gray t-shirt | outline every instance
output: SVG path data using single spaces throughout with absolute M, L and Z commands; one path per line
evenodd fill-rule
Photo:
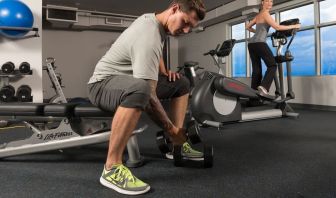
M 131 26 L 124 31 L 114 43 L 107 53 L 99 61 L 96 66 L 93 74 L 88 83 L 89 84 L 101 81 L 112 75 L 129 75 L 136 78 L 145 79 L 158 80 L 159 68 L 159 63 L 162 56 L 162 52 L 165 38 L 166 38 L 166 33 L 163 27 L 156 17 L 154 13 L 144 14 L 134 21 Z

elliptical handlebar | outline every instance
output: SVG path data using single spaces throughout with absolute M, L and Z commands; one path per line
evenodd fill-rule
M 203 54 L 205 56 L 209 55 L 214 56 L 216 54 L 217 54 L 219 47 L 220 49 L 220 44 L 218 44 L 216 48 L 217 49 L 211 50 Z
M 288 44 L 286 49 L 288 50 L 293 41 L 295 36 L 296 36 L 297 30 L 298 29 L 293 29 L 293 31 L 292 36 L 289 42 L 289 44 Z
M 213 50 L 211 50 L 203 54 L 205 56 L 209 55 L 213 56 L 217 55 L 219 57 L 223 57 L 228 56 L 231 52 L 235 44 L 236 40 L 235 39 L 231 39 L 223 42 L 222 45 L 218 44 L 216 48 Z
M 295 35 L 297 31 L 297 29 L 288 29 L 290 30 L 286 30 L 278 31 L 280 30 L 275 31 L 272 35 L 272 37 L 282 39 L 280 38 L 289 37 Z M 286 26 L 300 24 L 300 20 L 297 18 L 293 19 L 292 19 L 281 22 L 280 25 L 284 25 Z
M 281 99 L 272 101 L 275 103 L 281 104 L 287 101 L 295 98 L 295 95 L 292 88 L 291 63 L 294 59 L 289 49 L 295 37 L 298 30 L 299 29 L 288 29 L 290 30 L 279 31 L 275 31 L 272 35 L 273 46 L 278 48 L 277 49 L 277 54 L 275 57 L 275 59 L 278 65 L 279 75 L 279 80 L 276 76 L 275 80 L 276 88 L 276 94 L 278 93 L 281 97 Z M 285 93 L 283 82 L 284 80 L 283 68 L 283 63 L 286 63 L 287 73 L 287 80 L 288 90 L 286 96 Z M 286 26 L 291 25 L 295 25 L 300 23 L 300 19 L 292 19 L 281 22 L 280 25 L 284 25 Z M 282 54 L 282 48 L 287 44 L 286 50 L 285 54 Z M 290 40 L 287 38 L 291 37 Z
M 220 44 L 218 44 L 215 50 L 217 53 L 220 47 Z
M 286 45 L 287 43 L 288 42 L 287 37 L 291 37 L 291 38 L 287 47 L 287 51 L 291 45 L 294 38 L 295 37 L 298 30 L 296 29 L 291 29 L 289 30 L 279 31 L 275 31 L 272 35 L 272 40 L 276 39 L 280 39 L 281 41 L 280 45 Z M 288 26 L 289 25 L 293 25 L 300 24 L 300 20 L 297 18 L 293 19 L 292 19 L 281 22 L 280 25 L 284 25 Z

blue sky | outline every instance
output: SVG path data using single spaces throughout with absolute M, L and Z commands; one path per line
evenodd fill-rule
M 232 53 L 233 62 L 232 73 L 234 77 L 246 77 L 246 59 L 245 42 L 240 42 L 242 43 L 237 43 L 234 47 Z
M 336 21 L 336 16 L 335 12 L 336 8 L 336 2 L 333 0 L 328 0 L 320 2 L 321 14 L 321 15 L 320 19 L 322 23 L 325 22 Z
M 322 55 L 321 53 L 322 59 L 321 61 L 322 65 L 322 74 L 325 75 L 336 75 L 336 36 L 335 34 L 336 30 L 336 26 L 331 26 L 329 27 L 325 27 L 321 29 L 321 47 Z

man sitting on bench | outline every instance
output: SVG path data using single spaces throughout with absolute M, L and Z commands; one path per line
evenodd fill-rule
M 185 129 L 182 129 L 188 103 L 188 99 L 190 86 L 188 80 L 184 77 L 180 77 L 175 73 L 167 72 L 164 68 L 162 57 L 162 51 L 165 38 L 168 34 L 175 36 L 190 32 L 191 28 L 195 27 L 199 21 L 205 17 L 205 9 L 202 0 L 173 0 L 169 8 L 161 13 L 144 14 L 135 21 L 129 28 L 125 30 L 115 42 L 110 49 L 101 59 L 96 66 L 94 73 L 88 84 L 89 96 L 91 102 L 95 105 L 104 110 L 115 112 L 112 123 L 108 154 L 106 162 L 100 181 L 104 186 L 111 188 L 120 193 L 132 195 L 142 194 L 150 190 L 150 186 L 137 178 L 126 167 L 122 165 L 122 155 L 129 137 L 136 126 L 142 111 L 146 111 L 153 120 L 164 130 L 170 135 L 173 144 L 178 145 L 183 145 L 184 157 L 202 157 L 203 154 L 192 149 L 186 141 Z M 171 104 L 170 115 L 169 118 L 158 99 L 171 98 Z

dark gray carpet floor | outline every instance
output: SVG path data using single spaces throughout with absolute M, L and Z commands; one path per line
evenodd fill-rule
M 182 168 L 174 167 L 172 161 L 162 158 L 156 145 L 155 134 L 158 128 L 148 121 L 146 117 L 142 118 L 142 122 L 150 123 L 150 128 L 144 133 L 139 135 L 139 142 L 141 151 L 146 159 L 146 163 L 143 167 L 132 169 L 134 174 L 151 185 L 152 190 L 147 194 L 138 197 L 178 197 L 265 198 L 331 198 L 336 197 L 336 112 L 332 112 L 309 110 L 299 110 L 300 118 L 296 120 L 290 119 L 278 119 L 228 125 L 220 131 L 212 128 L 202 129 L 202 135 L 206 142 L 213 144 L 215 157 L 214 167 L 209 169 L 203 169 L 200 164 L 188 164 L 191 166 Z M 0 161 L 0 198 L 17 197 L 30 197 L 34 198 L 57 197 L 67 198 L 80 197 L 102 198 L 107 197 L 126 197 L 100 185 L 99 178 L 105 161 L 107 144 L 101 144 L 79 148 L 67 149 L 62 154 L 58 151 L 8 158 Z

